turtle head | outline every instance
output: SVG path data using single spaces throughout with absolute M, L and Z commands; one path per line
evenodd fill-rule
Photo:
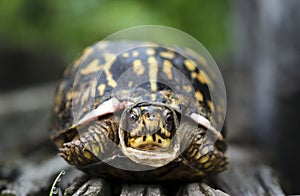
M 173 160 L 178 156 L 178 153 L 180 144 L 176 136 L 176 132 L 179 126 L 180 116 L 175 110 L 161 103 L 140 103 L 125 109 L 122 115 L 119 130 L 121 149 L 125 155 L 134 161 L 140 164 L 156 167 L 164 165 Z
M 134 107 L 128 111 L 127 116 L 127 123 L 126 130 L 128 131 L 126 135 L 126 145 L 133 148 L 143 150 L 158 150 L 158 151 L 166 149 L 170 147 L 172 137 L 173 137 L 176 131 L 177 126 L 178 122 L 178 118 L 174 112 L 168 108 L 159 106 L 147 105 L 145 106 L 140 106 Z

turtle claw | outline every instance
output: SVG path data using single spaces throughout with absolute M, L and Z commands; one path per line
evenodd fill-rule
M 90 151 L 85 148 L 83 148 L 81 147 L 85 145 L 79 140 L 74 141 L 70 142 L 64 144 L 63 148 L 59 148 L 59 152 L 58 155 L 65 159 L 69 164 L 80 166 L 78 165 L 85 165 L 89 164 L 97 159 Z
M 87 128 L 87 131 L 82 134 L 78 139 L 65 143 L 64 143 L 62 148 L 59 148 L 59 153 L 57 154 L 62 157 L 70 164 L 78 166 L 82 166 L 99 161 L 99 157 L 101 157 L 110 150 L 107 143 L 108 140 L 107 135 L 111 135 L 115 138 L 115 132 L 111 133 L 107 133 L 107 123 L 113 123 L 111 122 L 105 121 L 103 122 L 96 122 Z
M 65 143 L 63 148 L 59 148 L 59 152 L 58 155 L 65 159 L 67 162 L 73 165 L 76 164 L 73 160 L 73 153 L 71 153 L 75 150 L 72 149 L 72 145 L 71 142 L 69 143 Z

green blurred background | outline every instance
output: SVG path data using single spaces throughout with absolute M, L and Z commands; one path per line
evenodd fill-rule
M 156 24 L 169 26 L 177 28 L 193 36 L 201 42 L 215 56 L 225 57 L 228 52 L 227 19 L 228 15 L 228 2 L 215 0 L 211 1 L 197 0 L 187 1 L 176 0 L 171 2 L 167 1 L 111 0 L 69 0 L 63 1 L 55 0 L 51 1 L 23 0 L 4 0 L 0 2 L 0 29 L 1 55 L 4 56 L 4 63 L 0 66 L 13 66 L 14 68 L 2 69 L 0 76 L 6 80 L 1 82 L 0 89 L 6 90 L 16 87 L 38 82 L 45 82 L 57 79 L 65 66 L 85 47 L 113 33 L 122 29 L 139 25 Z M 10 58 L 13 56 L 17 58 Z

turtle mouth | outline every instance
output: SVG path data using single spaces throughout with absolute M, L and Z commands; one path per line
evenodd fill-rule
M 155 133 L 143 135 L 135 135 L 124 130 L 119 129 L 120 145 L 122 152 L 130 159 L 135 162 L 139 164 L 148 166 L 153 167 L 160 167 L 167 164 L 175 159 L 179 154 L 180 147 L 180 143 L 179 138 L 175 136 L 173 137 L 168 137 L 161 133 L 161 131 L 158 131 Z
M 150 133 L 146 134 L 134 133 L 136 132 L 130 132 L 130 133 L 125 131 L 125 142 L 126 146 L 140 150 L 156 150 L 160 149 L 161 150 L 166 149 L 171 147 L 171 139 L 172 139 L 171 135 L 169 131 L 163 129 L 159 129 L 159 130 L 151 134 Z

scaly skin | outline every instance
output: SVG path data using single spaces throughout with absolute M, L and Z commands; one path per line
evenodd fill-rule
M 106 177 L 116 179 L 120 179 L 132 181 L 162 181 L 183 180 L 192 181 L 196 179 L 201 179 L 204 177 L 216 174 L 225 170 L 228 164 L 226 156 L 223 154 L 226 148 L 222 135 L 208 134 L 206 130 L 198 127 L 192 137 L 192 142 L 182 154 L 170 164 L 151 170 L 138 172 L 130 171 L 126 171 L 103 164 L 102 167 L 97 167 L 93 169 L 93 175 L 101 177 Z M 111 149 L 107 142 L 108 138 L 118 144 L 118 138 L 116 128 L 116 122 L 111 119 L 106 119 L 108 120 L 101 121 L 89 126 L 84 133 L 79 136 L 81 137 L 64 144 L 64 147 L 59 149 L 59 155 L 63 157 L 68 163 L 74 165 L 80 169 L 85 170 L 95 163 L 100 163 L 102 158 L 109 155 L 111 153 Z M 115 126 L 115 130 L 111 128 Z M 144 178 L 146 174 L 148 178 Z M 216 143 L 212 141 L 217 140 Z
M 116 126 L 117 128 L 117 123 L 110 118 L 109 118 L 102 121 L 98 121 L 93 123 L 83 130 L 82 134 L 80 134 L 80 137 L 76 137 L 71 141 L 63 144 L 63 148 L 59 148 L 59 155 L 63 157 L 68 163 L 73 165 L 80 166 L 87 165 L 99 161 L 99 158 L 103 158 L 103 157 L 111 152 L 110 146 L 108 142 L 110 140 L 114 142 L 114 143 L 118 143 L 117 131 Z

